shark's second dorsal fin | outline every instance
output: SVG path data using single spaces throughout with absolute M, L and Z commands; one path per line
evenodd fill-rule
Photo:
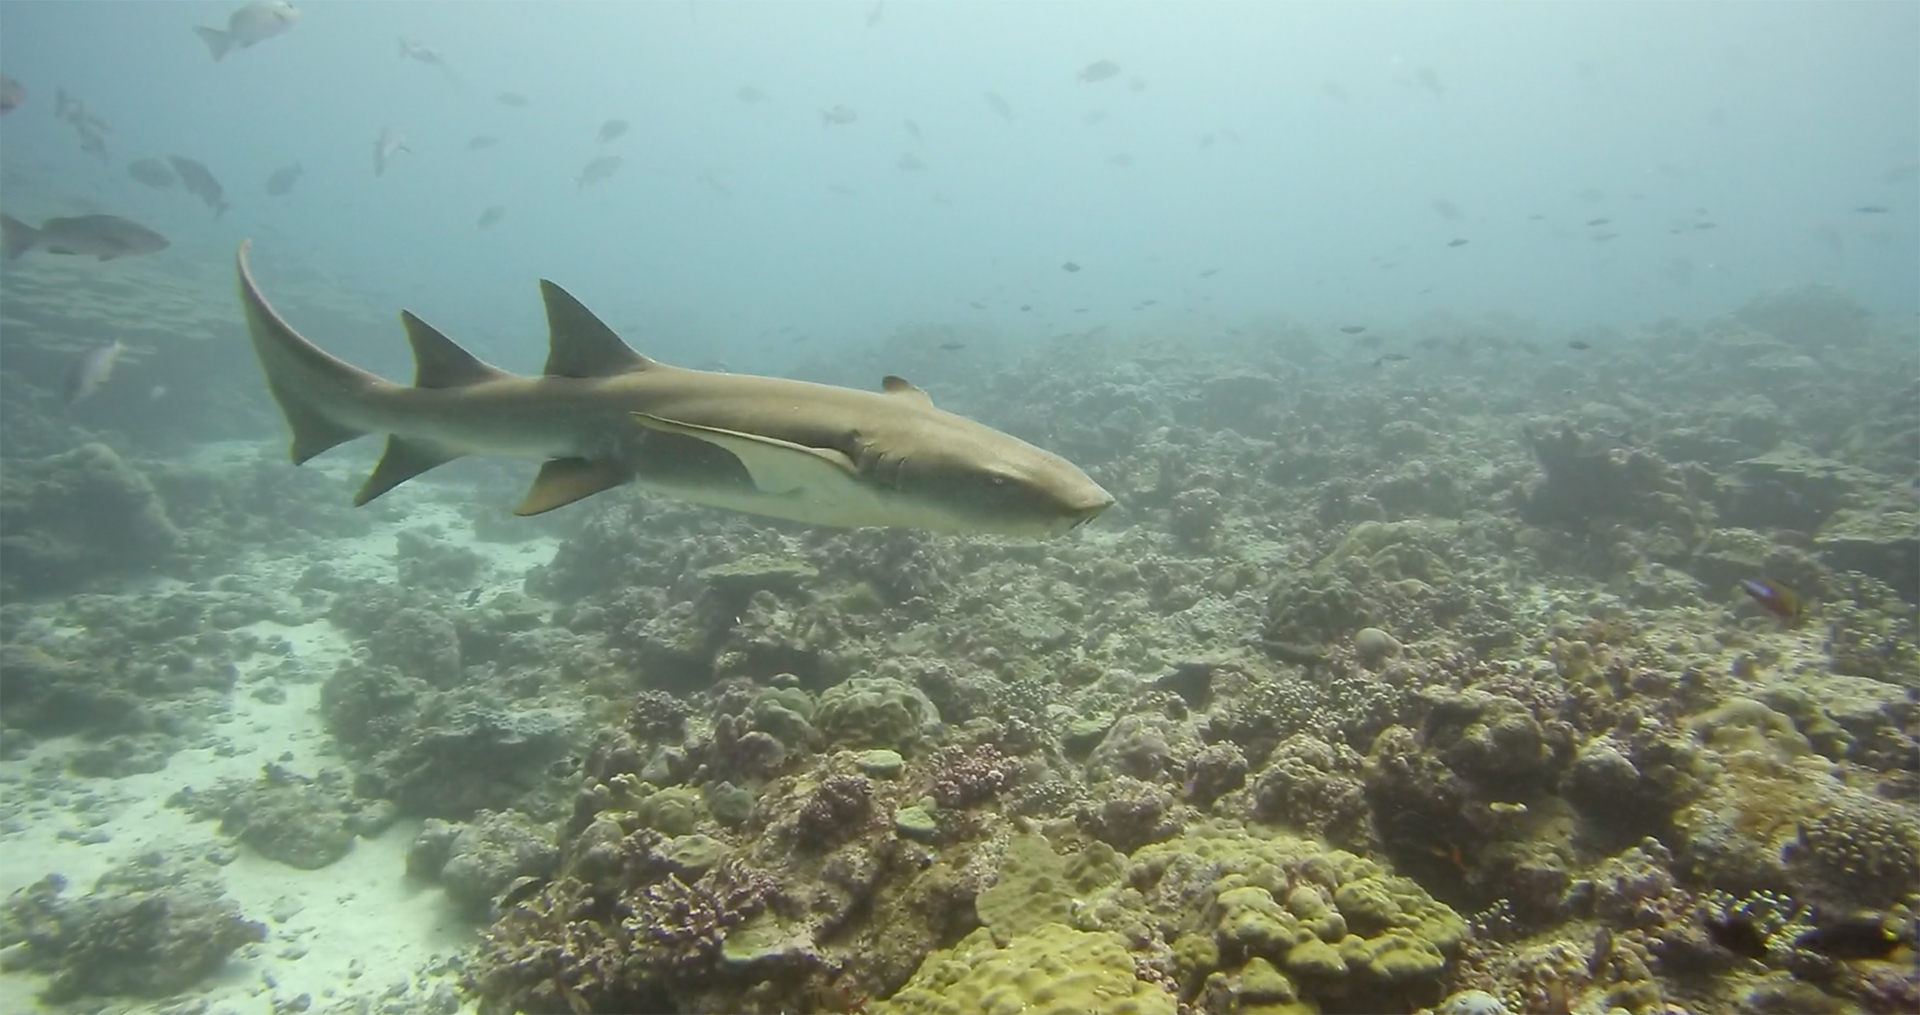
M 453 388 L 511 376 L 505 372 L 480 360 L 410 312 L 402 310 L 401 317 L 416 359 L 415 386 L 421 388 Z
M 580 378 L 603 377 L 652 368 L 656 363 L 632 349 L 590 311 L 563 289 L 550 281 L 540 280 L 550 328 L 550 352 L 544 375 Z
M 927 405 L 932 405 L 931 397 L 924 391 L 903 378 L 893 375 L 889 375 L 883 378 L 882 385 L 884 392 L 890 395 L 914 398 Z

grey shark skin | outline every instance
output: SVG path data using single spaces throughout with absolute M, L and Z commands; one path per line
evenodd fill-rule
M 401 316 L 418 363 L 415 386 L 397 385 L 338 360 L 301 336 L 270 307 L 251 275 L 244 243 L 238 255 L 239 287 L 253 343 L 269 385 L 293 431 L 292 458 L 297 465 L 340 443 L 374 432 L 388 435 L 386 453 L 355 499 L 361 506 L 421 472 L 469 454 L 531 458 L 545 462 L 517 515 L 539 514 L 624 483 L 697 504 L 825 526 L 902 526 L 937 531 L 1042 537 L 1067 532 L 1113 504 L 1111 495 L 1068 461 L 1005 433 L 935 407 L 923 390 L 889 376 L 881 393 L 769 377 L 715 373 L 667 366 L 636 353 L 574 298 L 552 282 L 541 281 L 551 333 L 550 354 L 543 377 L 519 377 L 484 363 L 408 312 Z

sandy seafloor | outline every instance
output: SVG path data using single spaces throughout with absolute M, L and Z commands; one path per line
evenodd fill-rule
M 324 618 L 296 628 L 264 621 L 241 628 L 264 637 L 277 634 L 291 644 L 310 681 L 284 684 L 285 698 L 274 703 L 249 693 L 259 685 L 247 671 L 272 660 L 263 654 L 241 662 L 227 713 L 211 717 L 212 730 L 198 743 L 172 754 L 165 769 L 108 780 L 63 774 L 64 789 L 49 799 L 21 800 L 36 766 L 64 767 L 58 760 L 84 742 L 80 737 L 49 738 L 0 768 L 0 898 L 55 872 L 67 877 L 69 896 L 80 896 L 109 868 L 151 851 L 221 858 L 220 882 L 243 914 L 268 924 L 268 940 L 242 948 L 214 975 L 183 995 L 155 1002 L 95 998 L 109 1009 L 201 1011 L 239 1015 L 299 1010 L 299 996 L 308 995 L 312 1011 L 357 1010 L 368 997 L 395 1010 L 448 1013 L 473 1008 L 456 990 L 460 955 L 472 946 L 479 928 L 454 912 L 437 885 L 417 883 L 405 874 L 406 851 L 423 822 L 403 816 L 376 838 L 358 837 L 344 859 L 318 870 L 301 870 L 263 857 L 166 801 L 184 786 L 208 787 L 224 779 L 253 779 L 267 763 L 279 762 L 304 772 L 339 763 L 317 710 L 322 680 L 353 648 Z M 379 524 L 365 537 L 334 541 L 332 562 L 342 573 L 391 574 L 394 531 L 442 521 L 457 533 L 467 523 L 439 505 L 418 504 L 397 522 Z M 72 1011 L 77 1005 L 42 1005 L 37 997 L 47 978 L 34 972 L 0 972 L 0 1012 Z M 552 540 L 534 539 L 513 544 L 473 543 L 503 569 L 547 561 L 554 553 Z M 234 443 L 207 445 L 194 457 L 207 461 L 284 454 L 278 442 L 269 447 Z M 362 465 L 356 456 L 345 455 L 306 467 L 337 473 L 343 485 Z M 257 559 L 255 573 L 300 572 L 308 558 Z

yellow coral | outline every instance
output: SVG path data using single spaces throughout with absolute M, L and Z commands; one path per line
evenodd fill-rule
M 987 928 L 978 929 L 948 950 L 931 954 L 905 986 L 890 999 L 874 1006 L 876 1012 L 897 1015 L 1039 1015 L 1099 1012 L 1120 1015 L 1174 1015 L 1177 1000 L 1161 987 L 1138 980 L 1132 956 L 1117 933 L 1078 931 L 1058 923 L 1047 923 L 999 948 Z

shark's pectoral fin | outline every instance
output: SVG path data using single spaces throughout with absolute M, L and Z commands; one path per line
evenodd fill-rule
M 787 494 L 802 490 L 830 488 L 858 480 L 859 471 L 851 460 L 836 450 L 815 448 L 752 434 L 674 421 L 644 413 L 631 414 L 640 424 L 650 429 L 697 439 L 728 451 L 744 466 L 756 488 L 764 493 Z
M 513 512 L 521 517 L 544 513 L 627 482 L 633 477 L 631 471 L 617 462 L 579 458 L 559 458 L 545 462 L 523 501 Z
M 433 444 L 407 440 L 395 435 L 390 435 L 382 459 L 360 489 L 353 502 L 355 507 L 363 506 L 411 478 L 462 456 L 457 453 L 448 453 Z

